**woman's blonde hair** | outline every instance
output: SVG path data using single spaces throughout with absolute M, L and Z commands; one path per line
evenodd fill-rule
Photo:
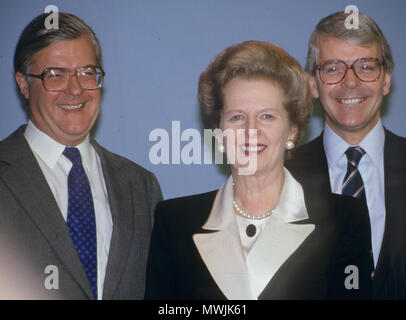
M 296 126 L 297 131 L 296 142 L 306 128 L 312 111 L 312 99 L 309 91 L 307 77 L 304 71 L 298 62 L 285 51 L 279 47 L 271 43 L 258 41 L 248 41 L 227 48 L 220 53 L 209 65 L 206 70 L 202 73 L 199 80 L 198 97 L 202 116 L 205 126 L 213 129 L 218 127 L 220 122 L 224 102 L 223 91 L 227 83 L 234 78 L 263 78 L 269 80 L 281 88 L 285 97 L 284 106 L 288 114 L 290 125 Z

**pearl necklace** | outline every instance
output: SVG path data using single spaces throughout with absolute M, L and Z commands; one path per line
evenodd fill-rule
M 269 211 L 262 215 L 256 216 L 247 214 L 247 213 L 238 206 L 235 200 L 233 200 L 233 205 L 234 207 L 237 211 L 240 214 L 244 217 L 249 219 L 260 220 L 269 217 L 272 213 L 273 215 L 274 211 L 273 209 Z

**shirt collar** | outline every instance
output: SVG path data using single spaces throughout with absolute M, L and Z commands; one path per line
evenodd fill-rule
M 274 211 L 274 215 L 281 218 L 284 222 L 288 223 L 306 219 L 309 217 L 305 206 L 304 193 L 302 187 L 294 178 L 286 168 L 284 170 L 285 178 L 279 201 Z M 204 229 L 213 230 L 223 230 L 231 222 L 235 220 L 235 216 L 232 203 L 234 197 L 233 184 L 233 179 L 231 175 L 225 184 L 220 189 L 216 196 L 209 218 L 203 226 Z
M 379 119 L 377 123 L 374 127 L 364 138 L 358 145 L 365 151 L 367 155 L 372 161 L 375 166 L 379 165 L 382 159 L 383 155 L 385 135 L 384 130 L 381 119 Z M 323 143 L 329 167 L 337 165 L 340 158 L 351 145 L 338 135 L 325 123 L 324 131 L 323 136 Z
M 303 220 L 309 218 L 305 204 L 304 194 L 303 189 L 300 183 L 295 180 L 294 178 L 286 168 L 284 168 L 284 172 L 285 178 L 284 183 L 278 203 L 275 209 L 275 215 L 281 216 L 282 219 L 287 223 Z
M 359 146 L 364 149 L 369 156 L 373 162 L 375 166 L 379 165 L 383 158 L 385 135 L 383 125 L 380 118 L 375 126 L 366 136 L 361 142 Z
M 57 162 L 60 158 L 66 146 L 59 143 L 40 130 L 29 120 L 26 129 L 24 135 L 29 144 L 31 148 L 41 160 L 45 162 L 48 167 L 53 168 Z M 83 142 L 76 146 L 79 150 L 81 154 L 82 162 L 86 169 L 90 171 L 90 165 L 93 160 L 93 152 L 90 151 L 92 147 L 89 140 L 89 136 L 88 134 Z

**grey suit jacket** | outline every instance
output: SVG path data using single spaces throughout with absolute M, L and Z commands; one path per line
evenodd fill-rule
M 4 279 L 0 293 L 0 298 L 57 299 L 92 299 L 92 293 L 89 283 L 70 236 L 66 224 L 45 178 L 24 136 L 24 125 L 0 143 L 0 260 L 0 280 Z M 145 287 L 145 270 L 154 209 L 157 202 L 161 200 L 162 196 L 158 182 L 153 174 L 134 163 L 108 151 L 95 142 L 91 141 L 101 160 L 113 221 L 113 230 L 104 285 L 103 299 L 143 299 Z

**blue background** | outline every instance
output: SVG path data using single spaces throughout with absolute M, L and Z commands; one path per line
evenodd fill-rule
M 105 81 L 101 115 L 94 133 L 97 140 L 105 147 L 138 163 L 156 174 L 160 182 L 165 198 L 169 198 L 203 192 L 216 189 L 224 183 L 225 177 L 219 166 L 200 164 L 167 164 L 153 165 L 149 159 L 149 150 L 156 142 L 149 142 L 150 131 L 161 127 L 171 133 L 171 122 L 180 120 L 181 132 L 189 128 L 202 129 L 196 96 L 199 75 L 216 55 L 227 46 L 247 40 L 260 40 L 273 42 L 286 50 L 304 66 L 309 36 L 320 19 L 351 4 L 374 19 L 382 29 L 392 48 L 396 65 L 392 80 L 392 89 L 384 110 L 383 122 L 388 129 L 401 136 L 406 136 L 405 115 L 406 81 L 402 76 L 406 75 L 406 43 L 405 39 L 406 21 L 406 0 L 365 0 L 361 1 L 317 0 L 312 1 L 294 0 L 125 0 L 76 0 L 64 1 L 0 0 L 0 37 L 1 41 L 0 58 L 0 140 L 6 137 L 19 126 L 27 121 L 25 112 L 16 90 L 12 65 L 14 50 L 20 34 L 26 25 L 49 5 L 56 5 L 59 10 L 75 14 L 85 20 L 97 34 L 103 49 L 104 68 L 107 74 Z M 318 136 L 322 128 L 321 112 L 317 107 L 305 140 Z M 182 141 L 181 148 L 188 143 Z

